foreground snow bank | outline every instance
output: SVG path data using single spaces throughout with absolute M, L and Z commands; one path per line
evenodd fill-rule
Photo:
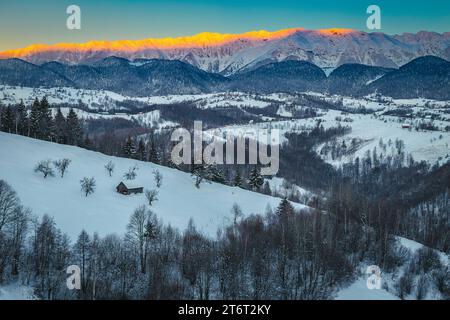
M 367 281 L 365 277 L 359 278 L 348 287 L 343 289 L 339 291 L 335 299 L 338 300 L 398 300 L 399 298 L 394 295 L 383 289 L 372 289 L 372 290 L 367 287 Z

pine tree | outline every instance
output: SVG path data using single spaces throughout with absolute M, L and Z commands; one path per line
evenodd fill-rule
M 211 180 L 218 183 L 225 184 L 225 178 L 224 174 L 222 170 L 218 168 L 212 167 L 211 170 Z
M 21 135 L 28 136 L 29 132 L 29 123 L 27 111 L 25 106 L 23 102 L 23 100 L 22 99 L 18 107 L 16 117 L 16 129 L 17 133 Z
M 160 158 L 158 150 L 153 135 L 151 137 L 149 151 L 148 160 L 153 163 L 158 164 L 159 164 L 161 159 Z
M 39 126 L 39 130 L 41 138 L 42 139 L 52 141 L 54 137 L 54 126 L 52 114 L 48 101 L 46 97 L 43 97 L 40 103 Z
M 54 121 L 55 127 L 55 140 L 57 143 L 66 144 L 67 142 L 67 126 L 66 119 L 62 113 L 60 108 L 58 108 L 55 117 Z
M 128 158 L 135 158 L 136 154 L 136 149 L 133 141 L 129 135 L 123 149 L 123 154 Z
M 283 198 L 283 199 L 278 207 L 276 211 L 276 213 L 280 218 L 284 219 L 290 217 L 294 215 L 294 209 L 292 205 L 287 199 L 288 198 Z
M 80 146 L 83 140 L 83 136 L 81 128 L 79 122 L 78 117 L 72 108 L 71 108 L 67 117 L 67 140 L 68 144 L 73 145 Z
M 241 171 L 237 170 L 234 179 L 233 185 L 237 187 L 242 187 L 242 178 L 240 174 L 240 172 Z
M 259 190 L 262 185 L 263 185 L 264 181 L 263 177 L 261 176 L 260 171 L 257 167 L 254 167 L 251 172 L 250 174 L 249 185 L 253 190 Z
M 38 99 L 36 98 L 33 103 L 32 106 L 29 121 L 29 136 L 36 139 L 41 137 L 40 136 L 39 126 L 40 118 L 40 103 Z
M 144 139 L 140 139 L 138 143 L 138 145 L 136 155 L 138 160 L 144 161 L 146 158 L 146 149 L 145 144 L 143 140 Z
M 10 106 L 9 106 L 5 108 L 1 114 L 1 120 L 0 118 L 1 126 L 1 131 L 7 132 L 10 133 L 15 133 L 15 117 L 13 112 Z

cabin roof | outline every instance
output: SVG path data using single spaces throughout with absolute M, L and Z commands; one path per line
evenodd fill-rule
M 126 189 L 130 190 L 131 189 L 139 189 L 144 187 L 135 186 L 131 186 L 127 185 L 123 182 L 120 182 L 117 187 L 121 186 L 122 184 Z

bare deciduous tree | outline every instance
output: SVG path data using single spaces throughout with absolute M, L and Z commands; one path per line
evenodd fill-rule
M 110 177 L 111 177 L 113 172 L 114 172 L 115 164 L 111 161 L 109 161 L 105 166 L 105 168 L 107 171 Z
M 147 258 L 150 241 L 156 237 L 155 229 L 157 226 L 157 220 L 155 215 L 143 205 L 137 208 L 134 212 L 130 219 L 127 229 L 126 239 L 137 251 L 139 257 L 140 267 L 141 272 L 145 274 L 146 270 Z
M 149 205 L 151 206 L 153 202 L 158 200 L 157 195 L 158 197 L 158 191 L 154 189 L 152 190 L 147 190 L 145 191 L 145 195 L 147 199 Z
M 153 172 L 154 178 L 157 188 L 159 188 L 163 185 L 162 184 L 163 177 L 162 174 L 159 172 L 160 171 L 155 169 Z
M 61 178 L 63 178 L 65 173 L 66 172 L 68 167 L 71 162 L 71 160 L 66 158 L 58 160 L 57 160 L 53 162 L 55 166 L 59 172 L 61 176 Z
M 85 177 L 80 180 L 81 188 L 81 190 L 84 192 L 86 197 L 90 194 L 94 193 L 96 184 L 95 180 L 93 177 L 87 178 L 89 177 Z
M 136 167 L 138 166 L 132 166 L 134 167 L 130 167 L 126 173 L 124 174 L 124 178 L 127 180 L 134 180 L 136 178 L 137 174 L 136 172 L 138 168 Z
M 38 173 L 42 173 L 45 179 L 48 176 L 54 176 L 54 171 L 52 167 L 51 166 L 51 160 L 41 160 L 36 166 L 34 170 L 34 171 Z

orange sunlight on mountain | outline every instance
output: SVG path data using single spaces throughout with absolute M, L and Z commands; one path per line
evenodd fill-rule
M 301 31 L 307 32 L 307 30 L 300 28 L 292 28 L 272 32 L 263 30 L 257 31 L 253 31 L 241 34 L 226 34 L 206 32 L 191 36 L 172 38 L 152 38 L 140 40 L 95 41 L 78 44 L 74 43 L 60 43 L 52 45 L 36 44 L 19 49 L 8 50 L 0 53 L 0 58 L 21 58 L 29 55 L 43 52 L 62 51 L 87 52 L 90 51 L 102 50 L 132 52 L 144 49 L 157 49 L 164 50 L 180 48 L 212 47 L 219 46 L 238 41 L 266 41 L 280 39 Z M 322 35 L 331 36 L 343 36 L 355 31 L 351 29 L 342 29 L 335 28 L 331 29 L 323 29 L 310 32 L 317 32 Z

